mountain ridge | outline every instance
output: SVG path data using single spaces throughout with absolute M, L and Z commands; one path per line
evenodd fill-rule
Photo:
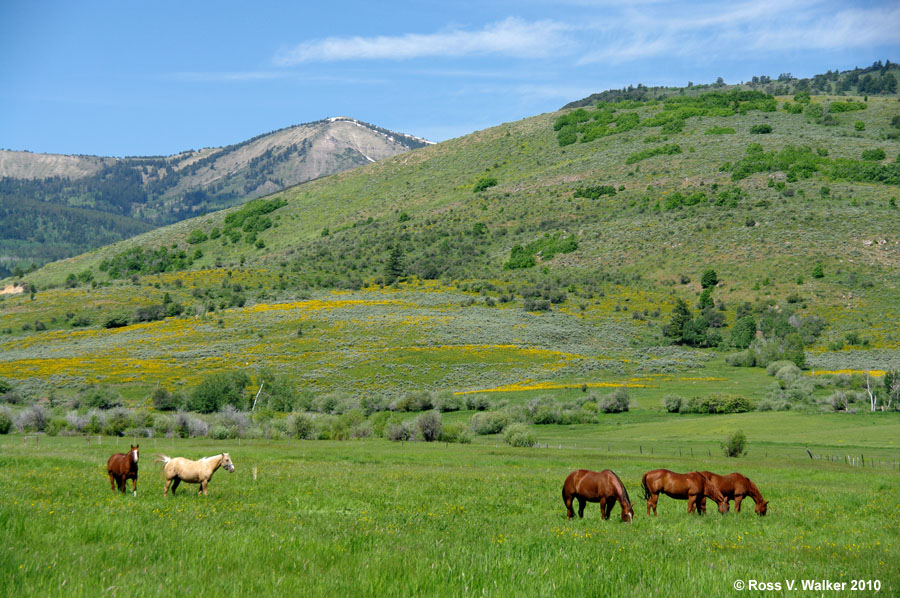
M 264 133 L 236 143 L 220 146 L 206 146 L 197 150 L 191 149 L 184 150 L 165 155 L 139 155 L 113 156 L 93 154 L 36 152 L 31 150 L 16 150 L 0 148 L 0 177 L 25 179 L 48 178 L 56 176 L 71 178 L 78 178 L 97 172 L 103 165 L 112 161 L 164 159 L 169 160 L 181 158 L 189 163 L 214 153 L 239 147 L 266 137 L 273 136 L 288 131 L 322 123 L 349 122 L 375 131 L 392 141 L 396 138 L 407 140 L 409 145 L 429 145 L 435 143 L 426 139 L 412 135 L 392 131 L 361 120 L 346 116 L 332 116 L 313 121 L 287 126 Z
M 427 140 L 397 132 L 342 115 L 278 129 L 228 146 L 183 151 L 170 156 L 114 157 L 44 154 L 0 149 L 0 217 L 8 222 L 0 231 L 0 267 L 7 271 L 74 255 L 113 240 L 108 234 L 92 242 L 90 225 L 76 231 L 51 215 L 65 210 L 45 208 L 39 204 L 96 211 L 98 219 L 110 220 L 101 214 L 110 214 L 158 226 L 244 202 L 296 184 L 359 166 L 430 144 Z M 58 247 L 70 247 L 64 251 L 45 252 L 41 239 L 52 239 Z M 120 239 L 133 230 L 132 226 L 118 231 Z M 29 220 L 39 224 L 33 235 Z M 116 227 L 106 228 L 107 232 L 116 235 Z M 26 206 L 36 206 L 36 212 L 29 212 Z

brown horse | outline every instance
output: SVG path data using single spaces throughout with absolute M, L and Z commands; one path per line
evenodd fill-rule
M 740 512 L 741 501 L 749 495 L 755 502 L 755 513 L 761 516 L 766 515 L 768 502 L 764 500 L 759 490 L 751 480 L 739 473 L 733 473 L 723 476 L 706 471 L 699 472 L 720 491 L 727 501 L 734 500 L 734 512 Z M 706 511 L 705 496 L 698 506 L 701 513 Z
M 199 483 L 200 487 L 198 494 L 208 495 L 207 486 L 211 477 L 220 466 L 230 473 L 234 471 L 234 466 L 228 453 L 221 454 L 194 461 L 180 457 L 172 458 L 162 454 L 157 454 L 155 461 L 164 463 L 164 469 L 166 480 L 164 495 L 165 497 L 171 484 L 173 496 L 180 482 Z
M 120 491 L 124 493 L 126 490 L 126 480 L 131 479 L 133 483 L 133 494 L 136 498 L 136 490 L 138 471 L 139 445 L 131 445 L 129 452 L 113 454 L 108 460 L 107 469 L 112 490 L 115 491 L 117 486 Z
M 696 510 L 699 514 L 704 514 L 698 509 L 699 501 L 705 497 L 711 498 L 719 504 L 719 512 L 723 514 L 728 511 L 728 504 L 721 492 L 711 483 L 698 472 L 679 474 L 663 469 L 648 471 L 642 476 L 642 484 L 647 502 L 647 513 L 649 517 L 651 508 L 655 517 L 660 492 L 674 499 L 688 500 L 688 515 Z
M 634 514 L 632 504 L 624 485 L 616 474 L 609 470 L 598 472 L 580 469 L 568 475 L 563 485 L 562 494 L 569 520 L 575 516 L 572 508 L 573 498 L 577 499 L 579 503 L 579 517 L 583 518 L 586 502 L 600 502 L 602 519 L 609 519 L 614 504 L 618 501 L 622 508 L 621 517 L 623 521 L 632 522 Z

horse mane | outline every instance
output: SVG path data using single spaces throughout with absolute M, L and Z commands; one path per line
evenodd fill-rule
M 725 500 L 724 494 L 719 490 L 718 486 L 709 479 L 704 476 L 700 473 L 700 479 L 704 481 L 703 487 L 703 491 L 705 495 L 708 488 L 712 489 L 718 496 L 718 498 L 711 494 L 706 494 L 718 503 L 720 499 Z
M 746 478 L 749 486 L 750 494 L 754 501 L 758 503 L 764 500 L 760 492 L 755 484 L 748 478 Z
M 610 472 L 620 486 L 626 502 L 630 505 L 632 504 L 626 488 L 616 473 L 610 470 Z

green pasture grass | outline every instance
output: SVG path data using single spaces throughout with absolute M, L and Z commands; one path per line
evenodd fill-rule
M 375 441 L 276 441 L 228 442 L 143 439 L 138 498 L 111 492 L 104 470 L 108 454 L 127 449 L 127 439 L 104 438 L 102 445 L 79 438 L 41 438 L 39 445 L 14 436 L 0 439 L 0 525 L 5 541 L 0 557 L 0 590 L 4 595 L 41 596 L 153 595 L 186 592 L 195 595 L 468 595 L 507 596 L 582 595 L 733 596 L 735 580 L 781 581 L 787 579 L 880 580 L 882 595 L 896 594 L 900 586 L 896 557 L 900 550 L 900 483 L 896 472 L 885 468 L 860 468 L 822 461 L 767 458 L 756 452 L 737 460 L 715 455 L 679 458 L 574 449 L 516 449 L 484 443 L 453 445 Z M 767 517 L 754 516 L 752 501 L 745 502 L 740 514 L 687 516 L 686 502 L 660 497 L 658 518 L 647 517 L 639 481 L 643 472 L 660 466 L 678 470 L 742 471 L 755 481 L 770 504 Z M 560 491 L 565 475 L 578 467 L 615 470 L 627 487 L 637 513 L 632 525 L 620 522 L 618 505 L 610 521 L 600 520 L 598 505 L 588 504 L 584 520 L 567 521 Z M 153 451 L 196 458 L 228 450 L 236 466 L 236 473 L 216 472 L 206 497 L 197 497 L 194 486 L 182 485 L 177 496 L 163 499 L 160 466 L 150 462 Z M 582 443 L 582 432 L 568 433 L 567 441 Z M 803 434 L 794 427 L 791 435 L 802 440 Z
M 747 455 L 757 458 L 809 460 L 808 449 L 818 458 L 837 459 L 869 459 L 869 466 L 900 461 L 900 440 L 897 436 L 900 416 L 893 413 L 863 413 L 851 415 L 830 413 L 764 412 L 718 415 L 678 414 L 639 411 L 620 414 L 601 415 L 599 424 L 549 425 L 532 426 L 536 440 L 549 446 L 572 446 L 576 437 L 579 448 L 623 454 L 652 454 L 664 457 L 713 456 L 721 453 L 721 443 L 734 432 L 742 431 L 748 439 Z

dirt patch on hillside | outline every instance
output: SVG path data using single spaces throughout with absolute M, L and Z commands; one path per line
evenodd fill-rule
M 24 286 L 11 284 L 0 290 L 0 295 L 7 295 L 23 293 L 25 289 L 24 290 Z

